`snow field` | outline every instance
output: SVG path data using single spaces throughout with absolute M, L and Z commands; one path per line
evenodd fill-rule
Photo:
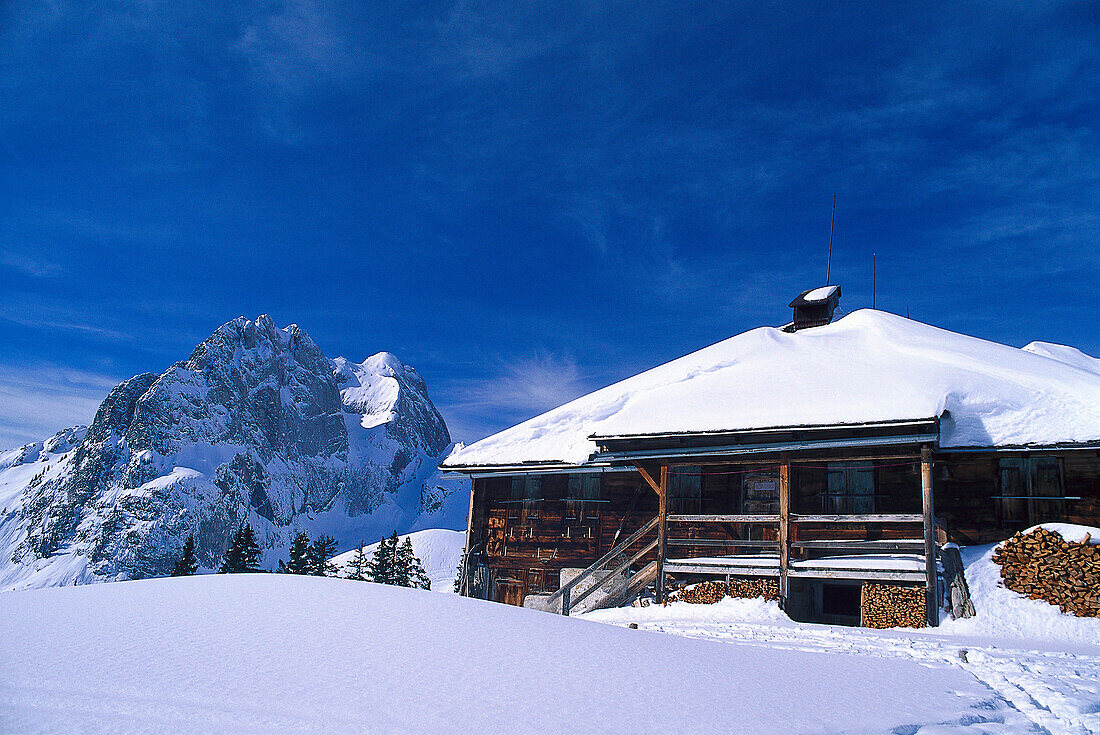
M 865 733 L 1021 732 L 1031 725 L 1006 700 L 959 666 L 932 658 L 920 660 L 849 650 L 814 650 L 811 646 L 763 647 L 754 641 L 708 641 L 628 629 L 453 596 L 336 579 L 257 574 L 161 579 L 0 594 L 0 612 L 6 643 L 0 650 L 0 730 L 7 732 L 530 732 Z

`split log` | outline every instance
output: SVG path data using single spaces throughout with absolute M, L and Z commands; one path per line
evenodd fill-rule
M 1100 617 L 1100 548 L 1090 543 L 1091 538 L 1087 536 L 1082 542 L 1069 542 L 1056 532 L 1040 528 L 1028 534 L 1018 533 L 998 547 L 991 558 L 1001 567 L 1000 572 L 1005 587 L 1033 599 L 1042 600 L 1059 607 L 1063 612 L 1081 617 Z

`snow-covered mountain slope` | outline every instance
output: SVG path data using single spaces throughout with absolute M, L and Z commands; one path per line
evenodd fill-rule
M 858 310 L 828 325 L 789 333 L 768 327 L 751 330 L 582 397 L 511 428 L 455 451 L 444 464 L 451 467 L 547 462 L 584 463 L 597 450 L 593 436 L 634 435 L 673 432 L 734 431 L 786 426 L 802 426 L 942 418 L 940 444 L 949 447 L 988 447 L 1100 441 L 1100 376 L 1028 351 L 945 330 L 885 312 Z
M 403 542 L 406 537 L 410 539 L 414 553 L 420 560 L 431 583 L 431 591 L 452 592 L 454 582 L 465 546 L 465 532 L 445 529 L 427 529 L 399 537 L 399 542 Z M 332 562 L 338 565 L 340 576 L 346 576 L 346 567 L 353 559 L 357 553 L 357 548 L 332 558 Z M 372 558 L 380 543 L 376 542 L 364 547 L 364 553 L 368 559 Z
M 1029 722 L 961 664 L 958 645 L 917 660 L 852 645 L 840 651 L 762 645 L 756 641 L 716 642 L 619 627 L 466 598 L 338 579 L 280 575 L 211 575 L 0 594 L 4 641 L 0 649 L 0 730 L 15 732 L 240 732 L 499 733 L 503 732 L 700 733 L 1026 733 Z M 1067 656 L 1056 673 L 1072 671 L 1077 662 Z
M 1093 373 L 1100 374 L 1100 358 L 1093 357 L 1074 347 L 1052 343 L 1038 341 L 1034 341 L 1021 348 L 1025 351 L 1053 359 Z
M 258 530 L 267 566 L 273 566 L 297 530 L 336 536 L 342 550 L 397 529 L 401 533 L 428 527 L 463 528 L 469 499 L 461 482 L 441 479 L 436 466 L 451 444 L 446 425 L 429 398 L 422 377 L 387 352 L 357 364 L 340 357 L 330 361 L 304 330 L 293 324 L 280 330 L 267 315 L 251 321 L 242 317 L 223 325 L 181 362 L 159 375 L 141 374 L 115 387 L 102 403 L 91 425 L 0 455 L 0 589 L 155 576 L 168 573 L 187 535 L 195 533 L 199 562 L 209 569 L 217 564 L 235 525 L 244 518 Z

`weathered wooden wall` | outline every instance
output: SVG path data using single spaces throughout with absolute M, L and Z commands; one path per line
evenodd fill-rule
M 489 597 L 519 604 L 525 594 L 556 591 L 562 567 L 586 567 L 657 513 L 657 496 L 635 472 L 601 474 L 599 502 L 579 502 L 568 499 L 568 475 L 544 475 L 538 501 L 520 503 L 511 497 L 511 477 L 480 478 L 475 481 L 471 547 L 484 543 L 490 572 Z M 998 458 L 990 454 L 942 454 L 935 457 L 934 473 L 935 515 L 950 540 L 966 545 L 1001 540 L 1028 524 L 1003 522 L 995 495 L 1000 495 Z M 669 547 L 670 559 L 733 554 L 776 553 L 777 523 L 698 523 L 670 522 L 668 537 L 675 540 L 726 541 L 739 538 L 743 545 L 675 544 Z M 1062 520 L 1090 525 L 1100 524 L 1100 452 L 1090 451 L 1067 452 L 1062 456 L 1065 495 L 1083 497 L 1081 501 L 1065 501 L 1062 515 L 1041 520 Z M 919 460 L 895 456 L 874 459 L 875 514 L 921 514 Z M 753 464 L 710 464 L 693 471 L 702 474 L 700 499 L 691 512 L 734 515 L 742 513 L 742 483 L 745 475 L 777 471 L 774 464 L 757 462 Z M 822 540 L 844 541 L 920 539 L 921 524 L 889 522 L 816 523 L 796 522 L 791 525 L 791 541 Z M 796 516 L 826 514 L 827 461 L 852 459 L 839 457 L 801 459 L 791 464 L 792 511 Z M 808 558 L 835 553 L 829 550 L 793 548 L 792 558 Z M 690 470 L 677 466 L 672 474 Z
M 1060 521 L 1089 525 L 1100 524 L 1100 452 L 1085 450 L 1051 455 L 1061 460 L 1065 496 L 1082 498 L 1060 502 L 1039 501 L 1034 504 L 1035 510 L 1027 520 L 1010 520 L 1002 518 L 1001 504 L 996 497 L 1006 493 L 1001 487 L 999 458 L 1027 455 L 999 455 L 972 453 L 942 455 L 936 458 L 934 478 L 936 516 L 943 524 L 950 540 L 963 544 L 991 543 L 1004 539 L 1017 531 L 1041 522 Z
M 585 568 L 613 546 L 617 539 L 629 535 L 657 513 L 657 498 L 636 473 L 606 473 L 601 476 L 600 502 L 585 502 L 567 499 L 567 475 L 544 475 L 538 502 L 517 502 L 511 498 L 510 478 L 475 480 L 475 521 L 473 525 L 475 544 L 486 540 L 486 555 L 497 597 L 507 596 L 509 602 L 522 601 L 522 594 L 556 591 L 560 585 L 560 570 L 569 567 Z

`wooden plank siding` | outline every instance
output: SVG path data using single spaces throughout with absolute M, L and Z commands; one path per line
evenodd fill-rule
M 512 497 L 510 476 L 475 478 L 470 527 L 470 549 L 484 548 L 490 573 L 489 599 L 521 600 L 523 595 L 558 590 L 562 568 L 584 568 L 658 513 L 658 496 L 636 471 L 600 473 L 598 503 L 569 500 L 568 474 L 543 474 L 539 496 L 526 502 Z M 916 452 L 868 455 L 865 449 L 791 456 L 789 476 L 789 545 L 791 561 L 833 556 L 850 541 L 849 550 L 873 552 L 875 541 L 888 549 L 916 549 L 924 542 L 923 523 L 910 520 L 922 516 L 921 458 Z M 778 484 L 780 458 L 754 458 L 748 462 L 699 462 L 669 467 L 668 558 L 685 559 L 731 555 L 779 554 L 779 507 L 760 513 L 767 504 L 754 497 L 752 505 L 761 520 L 750 519 L 742 494 L 745 478 L 774 474 Z M 1000 458 L 1011 454 L 937 452 L 932 455 L 932 481 L 938 544 L 948 539 L 966 545 L 1001 540 L 1031 523 L 1001 519 Z M 1058 502 L 1064 513 L 1041 520 L 1100 525 L 1100 452 L 1092 449 L 1043 454 L 1060 458 L 1064 495 L 1082 499 Z M 829 498 L 829 463 L 859 461 L 873 464 L 873 503 L 862 511 L 864 519 L 838 522 L 825 517 L 835 514 L 835 498 Z M 698 496 L 681 503 L 674 492 L 676 475 L 698 477 Z M 660 464 L 646 465 L 656 479 Z M 727 519 L 704 520 L 703 516 L 727 515 Z M 640 563 L 656 560 L 656 554 L 648 554 Z M 1056 507 L 1045 501 L 1034 506 Z
M 655 515 L 657 511 L 657 498 L 636 473 L 606 473 L 601 476 L 600 503 L 572 501 L 567 498 L 567 475 L 543 475 L 540 498 L 534 503 L 517 502 L 511 496 L 510 477 L 474 479 L 476 508 L 470 547 L 475 548 L 497 533 L 503 542 L 496 548 L 486 548 L 487 563 L 492 577 L 491 587 L 498 583 L 524 585 L 523 594 L 555 591 L 560 585 L 560 570 L 567 567 L 584 568 Z M 504 520 L 499 530 L 490 527 L 490 518 Z M 518 594 L 511 588 L 506 589 L 511 600 Z M 650 554 L 643 561 L 655 560 L 657 554 Z M 500 599 L 500 595 L 490 592 L 490 599 Z
M 1100 524 L 1100 453 L 1094 449 L 1060 453 L 1002 453 L 998 454 L 980 453 L 940 454 L 935 458 L 934 479 L 937 522 L 942 525 L 949 539 L 963 545 L 993 543 L 1037 523 L 1055 521 L 1092 525 Z M 1047 504 L 1061 511 L 1031 513 L 1027 519 L 1004 519 L 998 497 L 1005 492 L 1001 485 L 1000 460 L 1030 456 L 1053 457 L 1061 461 L 1064 496 L 1082 498 Z

